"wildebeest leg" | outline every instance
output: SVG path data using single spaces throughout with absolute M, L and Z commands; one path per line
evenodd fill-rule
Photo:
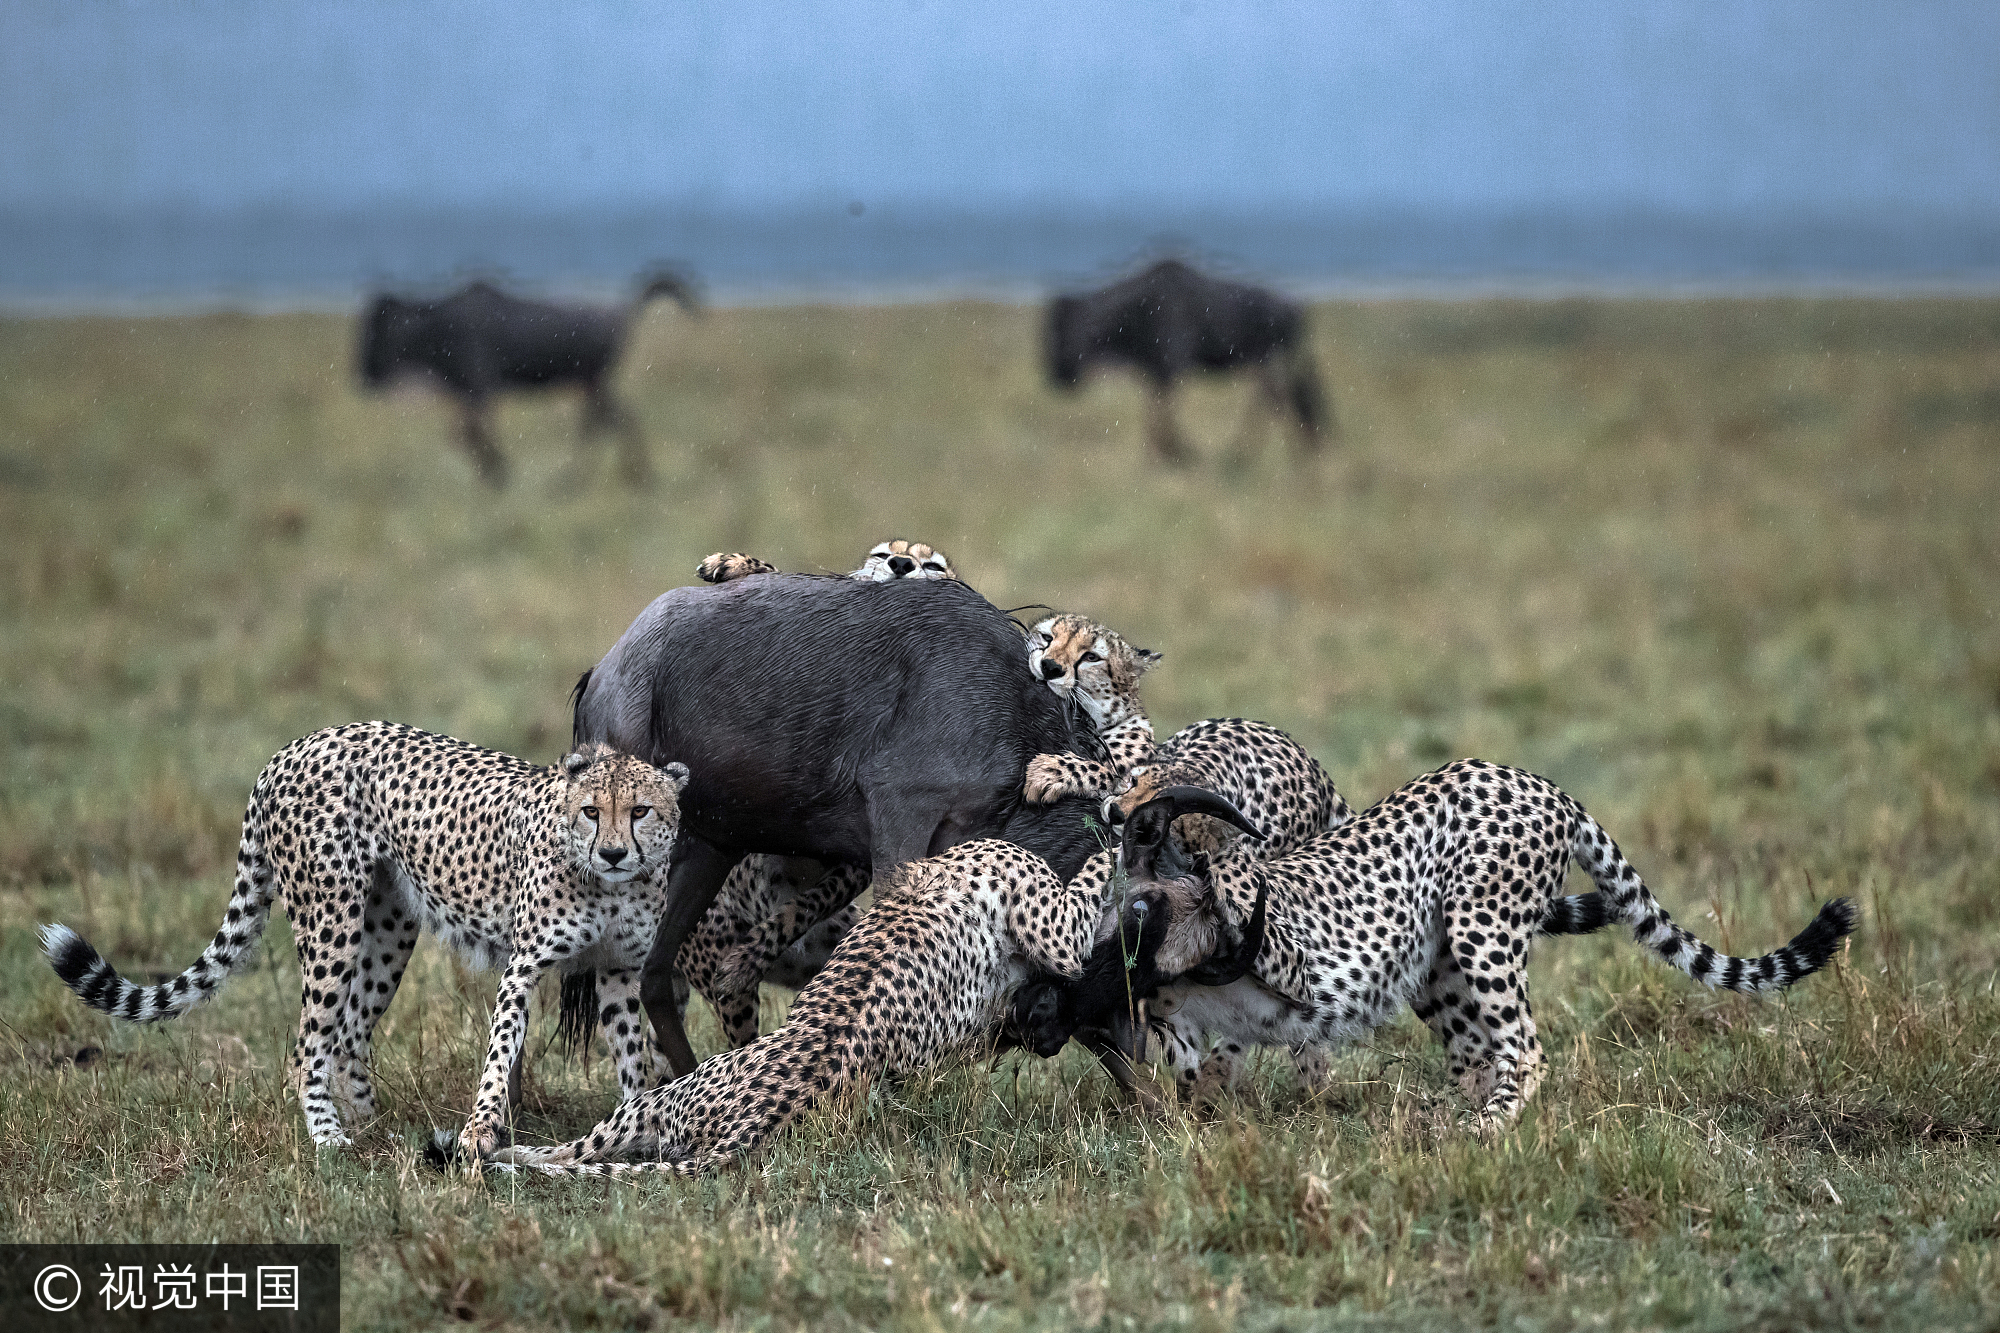
M 1161 461 L 1176 466 L 1184 466 L 1193 461 L 1193 455 L 1182 441 L 1175 424 L 1171 409 L 1172 380 L 1158 380 L 1153 383 L 1148 404 L 1148 437 L 1154 452 Z
M 668 873 L 664 906 L 653 945 L 642 968 L 640 998 L 654 1029 L 656 1039 L 678 1078 L 694 1071 L 697 1063 L 686 1037 L 681 1012 L 674 997 L 674 964 L 684 941 L 713 902 L 728 875 L 741 858 L 739 853 L 717 848 L 684 828 L 676 840 Z
M 481 480 L 497 489 L 505 486 L 507 479 L 507 466 L 504 458 L 491 439 L 489 426 L 487 401 L 481 396 L 467 396 L 460 399 L 461 416 L 460 427 L 461 441 L 478 468 Z
M 631 485 L 645 485 L 651 481 L 653 475 L 642 432 L 634 415 L 615 398 L 608 387 L 599 381 L 586 385 L 585 416 L 579 438 L 579 468 L 582 464 L 586 436 L 599 431 L 609 431 L 617 435 L 620 445 L 620 468 L 622 477 Z
M 1268 416 L 1285 413 L 1287 406 L 1284 391 L 1277 367 L 1267 361 L 1253 366 L 1254 387 L 1228 461 L 1230 467 L 1247 467 L 1256 457 L 1262 444 Z
M 1288 358 L 1288 382 L 1279 385 L 1278 409 L 1282 415 L 1288 407 L 1295 422 L 1300 457 L 1319 452 L 1329 439 L 1337 440 L 1340 434 L 1338 420 L 1321 386 L 1310 353 L 1304 347 L 1294 345 Z

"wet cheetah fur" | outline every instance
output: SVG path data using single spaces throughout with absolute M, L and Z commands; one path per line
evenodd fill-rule
M 1029 803 L 1050 803 L 1069 795 L 1099 797 L 1118 791 L 1131 767 L 1146 759 L 1154 749 L 1154 731 L 1139 695 L 1140 678 L 1161 660 L 1159 652 L 1135 647 L 1105 625 L 1078 614 L 1048 616 L 1028 630 L 1029 670 L 1067 703 L 1081 708 L 1092 723 L 1107 753 L 1104 761 L 1072 754 L 1040 754 L 1029 761 L 1022 793 Z
M 876 886 L 877 900 L 796 998 L 785 1024 L 750 1045 L 714 1056 L 688 1075 L 634 1098 L 584 1136 L 559 1147 L 508 1149 L 489 1159 L 503 1170 L 529 1168 L 551 1174 L 701 1173 L 758 1148 L 810 1107 L 867 1078 L 903 1076 L 993 1040 L 1012 992 L 1033 969 L 1073 978 L 1081 974 L 1101 908 L 1095 888 L 1063 885 L 1044 861 L 1016 845 L 989 839 L 972 841 L 897 870 Z M 645 1152 L 657 1161 L 617 1162 L 608 1159 Z
M 221 926 L 198 960 L 173 980 L 142 987 L 123 978 L 75 932 L 58 924 L 43 929 L 43 946 L 58 975 L 90 1007 L 126 1020 L 148 1022 L 177 1017 L 214 995 L 231 973 L 247 964 L 278 897 L 291 921 L 303 979 L 302 1016 L 289 1070 L 315 1144 L 349 1144 L 338 1102 L 358 1125 L 375 1112 L 369 1065 L 371 1032 L 393 998 L 421 930 L 427 929 L 477 968 L 504 968 L 477 1099 L 461 1139 L 470 1150 L 493 1147 L 506 1115 L 509 1078 L 523 1040 L 530 994 L 550 967 L 600 969 L 607 993 L 603 1022 L 624 1097 L 634 1097 L 650 1083 L 654 1056 L 639 1014 L 638 973 L 654 934 L 665 869 L 679 823 L 678 794 L 689 774 L 679 763 L 660 769 L 600 746 L 550 767 L 391 722 L 364 722 L 322 730 L 284 747 L 257 778 L 242 823 L 234 889 Z
M 1592 877 L 1609 918 L 1630 925 L 1638 942 L 1706 986 L 1748 993 L 1780 990 L 1824 967 L 1856 921 L 1855 907 L 1847 899 L 1833 899 L 1791 943 L 1759 958 L 1726 957 L 1673 922 L 1607 833 L 1577 802 L 1542 777 L 1478 760 L 1461 760 L 1414 780 L 1350 821 L 1299 842 L 1281 856 L 1267 857 L 1245 842 L 1223 848 L 1205 861 L 1206 885 L 1133 884 L 1137 896 L 1176 886 L 1180 895 L 1213 887 L 1242 920 L 1262 880 L 1269 884 L 1269 916 L 1264 943 L 1251 975 L 1225 988 L 1165 987 L 1151 1010 L 1177 1030 L 1171 1051 L 1181 1083 L 1203 1101 L 1202 1069 L 1190 1064 L 1205 1032 L 1241 1045 L 1332 1045 L 1354 1040 L 1381 1025 L 1406 1001 L 1445 1045 L 1451 1073 L 1472 1106 L 1475 1127 L 1491 1131 L 1512 1123 L 1541 1080 L 1545 1063 L 1529 1004 L 1525 958 L 1535 933 L 1547 931 L 1571 859 Z

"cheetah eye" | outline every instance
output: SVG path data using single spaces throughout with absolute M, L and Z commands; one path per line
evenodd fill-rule
M 582 813 L 593 822 L 597 822 L 600 817 L 600 812 L 598 808 L 592 805 L 587 805 L 583 808 Z
M 634 806 L 631 811 L 631 817 L 635 822 L 646 818 L 651 812 L 651 807 L 645 806 Z
M 1093 650 L 1083 653 L 1079 659 L 1080 663 L 1085 664 L 1103 661 L 1103 656 Z
M 940 572 L 945 568 L 941 563 L 934 561 L 925 562 L 923 567 L 928 570 Z

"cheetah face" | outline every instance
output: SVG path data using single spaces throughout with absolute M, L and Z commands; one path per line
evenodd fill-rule
M 605 883 L 625 883 L 664 868 L 679 826 L 678 795 L 689 779 L 689 769 L 677 762 L 658 768 L 601 744 L 572 754 L 563 761 L 566 828 L 575 865 Z
M 1029 670 L 1062 699 L 1076 699 L 1101 726 L 1122 696 L 1135 692 L 1139 678 L 1162 658 L 1158 652 L 1131 647 L 1117 633 L 1083 616 L 1071 614 L 1047 617 L 1032 628 L 1028 634 Z
M 865 581 L 886 582 L 901 578 L 911 578 L 931 580 L 955 580 L 959 577 L 946 555 L 925 543 L 899 540 L 881 542 L 869 552 L 861 567 L 852 572 L 851 577 Z

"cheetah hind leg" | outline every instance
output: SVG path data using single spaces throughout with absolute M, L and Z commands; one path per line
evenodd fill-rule
M 1446 940 L 1422 991 L 1412 1002 L 1414 1009 L 1446 1046 L 1450 1072 L 1473 1109 L 1469 1127 L 1482 1134 L 1495 1134 L 1511 1125 L 1540 1084 L 1545 1060 L 1527 1002 L 1525 977 L 1516 970 L 1494 979 L 1485 995 L 1476 994 Z M 1494 946 L 1504 953 L 1508 942 L 1500 939 Z

